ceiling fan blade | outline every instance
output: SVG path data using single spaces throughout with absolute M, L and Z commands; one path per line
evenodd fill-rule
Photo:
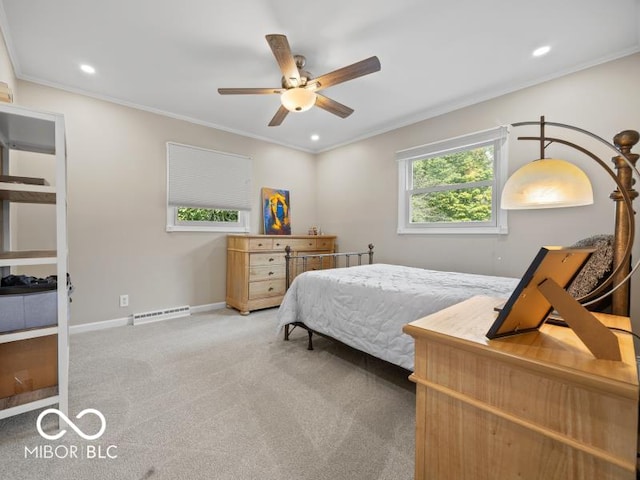
M 284 77 L 292 86 L 296 87 L 300 85 L 300 75 L 286 36 L 279 34 L 271 34 L 265 36 L 277 61 L 281 71 Z
M 342 118 L 348 117 L 354 110 L 338 102 L 320 94 L 316 94 L 316 100 L 315 105 L 325 110 Z
M 285 90 L 281 88 L 218 88 L 218 93 L 222 95 L 248 94 L 279 94 Z
M 379 60 L 376 56 L 373 56 L 361 61 L 315 78 L 311 80 L 307 83 L 307 88 L 315 88 L 316 91 L 366 75 L 380 70 L 381 66 Z
M 283 121 L 289 112 L 284 106 L 280 106 L 280 107 L 268 125 L 269 126 L 279 126 Z

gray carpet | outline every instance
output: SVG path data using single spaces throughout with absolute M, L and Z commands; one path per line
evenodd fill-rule
M 276 332 L 275 308 L 245 316 L 226 310 L 134 327 L 123 327 L 71 336 L 70 395 L 70 418 L 86 408 L 96 408 L 106 417 L 106 431 L 98 440 L 86 441 L 62 423 L 68 432 L 61 440 L 47 441 L 36 432 L 37 411 L 0 421 L 0 479 L 135 479 L 217 479 L 400 480 L 413 478 L 415 388 L 407 379 L 408 372 L 326 339 L 316 338 L 314 351 L 306 351 L 306 335 L 298 330 L 287 343 Z M 78 458 L 35 458 L 24 450 L 47 444 L 65 447 L 57 450 L 61 457 L 74 446 L 80 448 Z M 96 433 L 101 424 L 93 414 L 74 421 L 86 434 Z M 43 427 L 52 434 L 57 432 L 54 414 L 44 417 Z M 93 458 L 87 458 L 87 444 L 95 446 Z

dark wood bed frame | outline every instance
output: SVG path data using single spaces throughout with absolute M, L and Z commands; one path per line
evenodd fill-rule
M 352 265 L 362 265 L 362 259 L 365 254 L 368 258 L 368 265 L 373 263 L 374 244 L 368 244 L 368 251 L 360 252 L 353 252 L 326 254 L 293 255 L 290 245 L 285 247 L 285 267 L 286 291 L 291 284 L 291 279 L 294 268 L 298 263 L 302 262 L 302 272 L 306 272 L 310 261 L 314 259 L 319 259 L 319 268 L 316 270 L 321 270 L 325 268 L 325 264 L 329 264 L 328 269 L 352 267 L 351 260 L 357 258 L 357 262 Z M 284 325 L 284 340 L 288 342 L 290 334 L 297 326 L 307 331 L 308 337 L 308 350 L 313 350 L 313 343 L 312 338 L 314 333 L 323 337 L 335 340 L 331 337 L 311 329 L 302 322 L 296 322 Z M 343 261 L 341 266 L 340 262 L 341 258 Z

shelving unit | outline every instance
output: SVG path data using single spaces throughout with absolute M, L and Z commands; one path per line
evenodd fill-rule
M 55 266 L 57 278 L 57 325 L 0 333 L 0 419 L 48 406 L 56 405 L 61 412 L 68 415 L 68 366 L 69 360 L 68 327 L 67 248 L 66 217 L 66 152 L 64 119 L 62 115 L 38 111 L 10 104 L 0 104 L 0 147 L 2 152 L 0 166 L 0 277 L 20 272 L 21 267 Z M 23 203 L 52 205 L 56 220 L 56 250 L 19 250 L 12 245 L 12 229 L 19 225 L 17 219 L 9 218 L 16 212 L 9 206 L 13 203 Z M 9 167 L 22 160 L 13 158 L 15 150 L 49 155 L 55 164 L 55 185 L 47 185 L 43 179 L 14 176 Z

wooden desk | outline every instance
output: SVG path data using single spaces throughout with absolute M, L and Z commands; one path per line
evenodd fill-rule
M 403 331 L 415 338 L 415 371 L 410 377 L 416 384 L 416 479 L 440 480 L 444 479 L 503 480 L 519 479 L 553 480 L 580 480 L 635 479 L 638 414 L 638 381 L 632 335 L 617 332 L 622 352 L 622 362 L 595 359 L 569 328 L 544 325 L 540 331 L 489 341 L 485 336 L 496 316 L 492 309 L 504 299 L 476 297 L 406 325 Z M 630 329 L 629 318 L 598 314 L 598 318 L 607 325 Z

